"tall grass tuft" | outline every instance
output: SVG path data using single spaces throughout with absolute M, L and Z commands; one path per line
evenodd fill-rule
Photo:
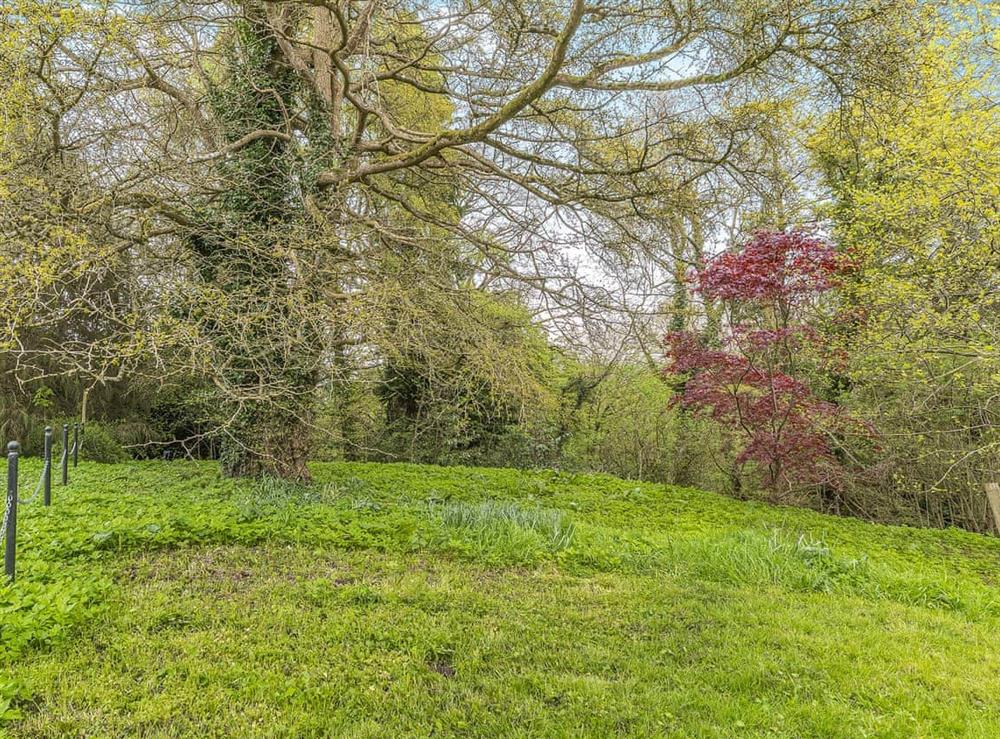
M 541 537 L 547 549 L 558 552 L 570 546 L 575 535 L 575 524 L 561 511 L 538 507 L 526 508 L 509 501 L 488 500 L 477 503 L 453 502 L 440 506 L 439 512 L 442 522 L 448 527 L 474 531 L 482 540 L 497 540 L 509 538 L 511 528 L 533 532 Z
M 338 489 L 335 483 L 323 485 L 311 485 L 269 476 L 265 476 L 242 488 L 234 500 L 241 521 L 249 521 L 279 514 L 287 521 L 296 514 L 295 508 L 305 505 L 326 504 L 334 502 L 338 494 Z

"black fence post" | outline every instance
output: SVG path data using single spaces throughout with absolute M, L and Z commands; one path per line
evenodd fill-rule
M 43 492 L 43 501 L 45 506 L 51 505 L 52 454 L 53 431 L 51 427 L 47 426 L 44 433 Z
M 18 488 L 18 462 L 20 446 L 16 440 L 8 443 L 7 474 L 7 506 L 5 546 L 5 573 L 11 582 L 15 579 L 16 535 L 17 498 Z
M 68 484 L 68 454 L 69 448 L 68 444 L 69 436 L 68 430 L 69 428 L 68 424 L 63 424 L 62 433 L 62 456 L 61 460 L 62 482 L 64 486 Z
M 74 422 L 73 427 L 73 467 L 76 468 L 78 464 L 79 450 L 79 424 Z

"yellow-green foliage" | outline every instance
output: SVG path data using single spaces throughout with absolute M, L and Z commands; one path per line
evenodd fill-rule
M 658 372 L 647 367 L 626 365 L 612 368 L 584 366 L 574 368 L 573 375 L 564 386 L 564 438 L 561 445 L 562 464 L 573 469 L 605 472 L 628 478 L 698 485 L 710 489 L 724 489 L 726 483 L 713 462 L 713 453 L 718 451 L 719 431 L 709 422 L 688 417 L 671 405 L 673 390 Z M 578 394 L 583 389 L 585 398 Z
M 959 15 L 967 6 L 942 19 L 938 37 L 920 51 L 919 77 L 908 100 L 873 92 L 846 119 L 834 117 L 813 143 L 817 158 L 837 198 L 832 211 L 839 240 L 857 257 L 859 272 L 844 286 L 848 309 L 859 322 L 845 329 L 845 344 L 851 356 L 850 371 L 858 392 L 869 403 L 889 438 L 888 449 L 908 458 L 886 482 L 916 496 L 968 490 L 968 498 L 953 504 L 951 513 L 933 512 L 930 522 L 986 526 L 980 490 L 998 450 L 996 386 L 1000 385 L 1000 111 L 995 102 L 997 68 L 989 55 L 1000 19 L 996 6 L 982 5 L 979 17 Z
M 105 278 L 121 264 L 122 254 L 96 235 L 107 225 L 107 213 L 102 211 L 102 201 L 76 151 L 57 138 L 64 122 L 58 117 L 71 107 L 69 101 L 77 99 L 77 92 L 62 89 L 51 68 L 59 63 L 52 58 L 53 49 L 69 44 L 91 31 L 99 12 L 64 3 L 2 0 L 0 18 L 0 158 L 0 351 L 26 342 L 22 333 L 33 329 L 50 333 L 59 320 L 73 314 L 84 320 L 94 320 L 100 300 L 86 293 L 108 287 Z M 118 356 L 122 359 L 142 352 L 147 339 L 137 335 L 128 336 L 128 327 Z M 128 325 L 124 306 L 120 318 Z M 37 342 L 30 348 L 43 349 Z

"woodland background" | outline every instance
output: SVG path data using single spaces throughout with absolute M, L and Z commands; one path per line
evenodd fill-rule
M 992 3 L 788 0 L 784 2 L 409 2 L 402 0 L 248 3 L 55 3 L 3 0 L 0 55 L 0 430 L 38 454 L 43 425 L 86 420 L 85 454 L 99 461 L 168 456 L 219 458 L 227 474 L 308 478 L 307 459 L 400 461 L 601 471 L 628 478 L 685 485 L 891 522 L 991 530 L 982 484 L 1000 473 L 1000 16 Z

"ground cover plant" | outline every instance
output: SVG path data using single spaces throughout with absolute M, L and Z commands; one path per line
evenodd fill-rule
M 56 487 L 54 507 L 26 506 L 19 519 L 19 578 L 0 590 L 0 727 L 12 736 L 360 736 L 495 735 L 592 736 L 993 736 L 1000 730 L 1000 597 L 995 578 L 1000 541 L 970 533 L 889 527 L 731 499 L 695 490 L 558 472 L 353 463 L 315 464 L 313 486 L 226 479 L 211 462 L 136 462 L 116 465 L 81 464 L 68 488 Z M 37 462 L 23 462 L 29 479 Z

